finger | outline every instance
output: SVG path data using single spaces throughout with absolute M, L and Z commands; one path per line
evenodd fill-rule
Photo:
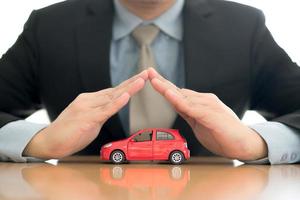
M 98 92 L 92 93 L 90 93 L 89 98 L 86 98 L 86 103 L 88 103 L 91 108 L 92 108 L 104 105 L 111 102 L 114 98 L 113 93 L 114 89 L 113 88 L 109 88 Z
M 187 100 L 193 103 L 197 104 L 201 104 L 205 106 L 215 106 L 221 103 L 223 103 L 215 94 L 211 93 L 200 93 L 192 90 L 186 89 L 181 89 L 181 93 L 187 97 Z
M 187 112 L 189 109 L 189 108 L 186 102 L 186 99 L 180 95 L 176 93 L 172 90 L 171 89 L 167 89 L 164 94 L 166 99 L 175 107 L 175 109 L 182 113 L 187 114 Z
M 165 79 L 162 75 L 158 73 L 158 71 L 151 67 L 151 68 L 148 69 L 148 76 L 150 80 L 154 79 L 155 78 L 161 79 Z
M 187 91 L 188 90 L 184 89 L 185 91 L 181 92 L 186 95 L 186 100 L 191 107 L 201 107 L 201 109 L 216 110 L 220 110 L 226 111 L 236 118 L 238 119 L 238 118 L 234 112 L 232 111 L 230 107 L 229 107 L 223 102 L 214 94 L 210 93 L 198 93 L 191 90 Z
M 195 96 L 184 96 L 186 97 L 186 101 L 192 106 L 198 106 L 196 105 L 207 106 L 213 106 L 217 104 L 217 102 L 210 99 L 210 98 Z
M 161 95 L 165 96 L 165 92 L 170 89 L 171 90 L 178 94 L 178 95 L 182 95 L 180 91 L 180 89 L 173 85 L 168 83 L 169 82 L 164 82 L 156 78 L 155 78 L 151 80 L 151 83 L 154 89 L 160 93 Z
M 121 95 L 113 101 L 101 107 L 98 107 L 97 111 L 95 116 L 97 121 L 99 122 L 103 122 L 107 120 L 123 108 L 129 101 L 130 97 L 129 93 L 124 93 Z
M 151 68 L 148 69 L 148 71 L 149 79 L 152 80 L 154 78 L 162 78 L 162 77 L 155 69 L 151 67 Z
M 112 94 L 114 98 L 118 97 L 119 95 L 127 91 L 128 92 L 129 92 L 131 96 L 135 94 L 135 93 L 141 89 L 140 87 L 136 92 L 135 90 L 136 88 L 132 86 L 136 86 L 134 85 L 139 84 L 143 83 L 139 80 L 142 79 L 144 83 L 148 80 L 148 72 L 149 71 L 145 70 L 135 76 L 131 78 L 126 81 L 125 81 L 118 86 L 114 88 L 113 92 L 110 94 Z M 144 84 L 142 84 L 142 88 L 144 86 Z
M 126 87 L 133 82 L 140 78 L 144 79 L 146 82 L 148 79 L 148 72 L 149 71 L 145 70 L 140 73 L 121 83 L 121 84 L 116 87 L 117 88 L 121 88 Z
M 151 80 L 152 87 L 158 92 L 162 95 L 164 96 L 165 92 L 169 89 L 171 88 L 168 85 L 156 78 L 155 78 Z
M 140 78 L 146 81 L 148 80 L 148 74 L 147 70 L 145 70 L 140 73 L 126 80 L 114 88 L 109 88 L 95 92 L 89 94 L 92 94 L 90 95 L 96 97 L 110 95 L 117 89 L 121 89 L 128 86 L 135 81 Z
M 167 90 L 165 93 L 165 97 L 174 107 L 177 111 L 189 117 L 196 119 L 204 112 L 208 110 L 207 109 L 206 107 L 201 105 L 201 104 L 194 105 L 189 102 L 188 101 L 185 97 L 183 97 L 177 93 L 176 93 L 172 90 Z M 204 111 L 200 113 L 199 110 L 200 110 Z
M 136 79 L 136 80 L 125 87 L 120 88 L 116 88 L 114 92 L 113 93 L 114 98 L 116 98 L 120 96 L 122 94 L 126 92 L 129 93 L 130 96 L 132 96 L 136 94 L 138 92 L 143 88 L 145 84 L 145 80 L 141 78 L 140 78 Z
M 124 88 L 124 92 L 126 92 L 131 96 L 135 95 L 138 92 L 145 86 L 145 80 L 140 78 L 139 78 L 127 87 Z
M 143 88 L 145 84 L 145 80 L 142 78 L 137 78 L 136 80 L 128 84 L 127 87 L 117 88 L 119 89 L 114 88 L 106 89 L 105 90 L 94 93 L 89 93 L 81 94 L 79 100 L 78 104 L 79 103 L 83 104 L 90 108 L 100 107 L 110 103 L 121 96 L 124 93 L 129 93 L 130 96 L 132 96 Z
M 93 108 L 106 105 L 112 101 L 116 98 L 117 98 L 125 92 L 128 92 L 131 96 L 138 92 L 138 91 L 142 89 L 145 83 L 145 80 L 147 80 L 148 76 L 147 70 L 145 70 L 133 77 L 125 81 L 116 88 L 110 88 L 102 90 L 96 92 L 84 93 L 80 94 L 71 104 L 80 105 L 75 107 L 84 108 Z
M 184 88 L 182 89 L 181 90 L 181 91 L 184 95 L 189 96 L 204 98 L 211 100 L 217 100 L 218 98 L 215 94 L 211 93 L 202 93 L 194 91 L 189 89 Z
M 142 78 L 138 78 L 134 81 L 132 81 L 125 87 L 126 86 L 122 87 L 112 88 L 112 90 L 107 90 L 106 93 L 102 94 L 102 95 L 97 97 L 97 99 L 94 99 L 94 106 L 98 107 L 99 106 L 103 106 L 109 103 L 119 97 L 124 93 L 128 93 L 131 97 L 132 96 L 138 92 L 143 88 L 145 84 L 145 80 Z
M 148 76 L 150 80 L 151 81 L 156 78 L 165 83 L 171 87 L 173 87 L 175 89 L 180 89 L 177 86 L 162 76 L 153 68 L 149 68 L 148 71 Z
M 81 93 L 72 101 L 68 107 L 71 107 L 77 110 L 78 111 L 88 110 L 88 109 L 96 107 L 100 105 L 106 104 L 108 102 L 106 98 L 95 98 L 94 94 L 90 93 Z
M 182 87 L 181 92 L 185 95 L 189 96 L 193 96 L 200 97 L 205 96 L 205 93 L 200 93 L 189 89 L 183 88 Z

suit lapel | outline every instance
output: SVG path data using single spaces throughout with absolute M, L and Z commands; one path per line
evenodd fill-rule
M 215 71 L 215 66 L 210 65 L 211 60 L 210 52 L 208 48 L 210 40 L 210 34 L 211 24 L 209 23 L 209 19 L 213 11 L 209 4 L 207 0 L 187 0 L 186 3 L 183 14 L 184 18 L 184 37 L 183 41 L 184 45 L 185 69 L 186 81 L 186 88 L 194 90 L 200 92 L 206 92 L 210 91 L 212 82 L 212 76 Z
M 85 92 L 93 92 L 111 87 L 112 85 L 110 75 L 110 48 L 112 33 L 112 27 L 114 12 L 112 1 L 108 0 L 90 0 L 87 6 L 85 18 L 78 25 L 76 32 L 77 38 L 78 56 L 79 70 L 83 87 Z M 125 137 L 121 122 L 117 114 L 116 114 L 107 121 L 102 130 L 105 132 L 107 131 L 113 136 L 109 138 L 118 139 Z
M 96 1 L 92 0 L 87 7 L 86 13 L 86 17 L 82 21 L 77 28 L 78 55 L 79 69 L 82 81 L 85 91 L 92 92 L 106 88 L 111 87 L 110 73 L 109 69 L 110 63 L 109 61 L 110 45 L 112 33 L 113 7 L 110 1 Z
M 210 21 L 210 17 L 213 13 L 213 9 L 209 4 L 209 0 L 187 0 L 183 13 L 184 21 L 184 36 L 183 40 L 184 48 L 185 70 L 185 81 L 186 79 L 185 87 L 198 92 L 210 92 L 212 87 L 213 77 L 217 67 L 213 56 L 215 52 L 211 44 L 213 39 L 210 34 L 214 25 Z M 200 145 L 189 125 L 185 121 L 184 119 L 178 116 L 174 124 L 173 128 L 180 129 L 181 134 L 186 138 L 192 155 L 211 155 L 210 152 Z
M 213 13 L 213 8 L 209 4 L 208 0 L 187 0 L 183 11 L 184 25 L 184 36 L 183 41 L 184 47 L 185 71 L 185 81 L 186 79 L 185 87 L 192 90 L 200 92 L 209 92 L 212 86 L 213 78 L 212 78 L 216 68 L 211 62 L 213 62 L 213 58 L 210 56 L 212 55 L 208 48 L 210 41 L 210 30 L 212 25 L 209 22 L 210 17 Z M 178 116 L 174 124 L 174 128 L 178 128 L 183 127 L 183 124 L 186 124 L 182 118 Z
M 113 13 L 114 13 L 112 1 L 108 0 L 91 0 L 87 7 L 86 16 L 79 24 L 76 31 L 77 36 L 79 69 L 82 82 L 85 91 L 91 92 L 111 87 L 109 55 L 110 57 L 110 46 L 112 34 Z M 213 11 L 206 0 L 187 0 L 183 13 L 184 19 L 184 40 L 185 74 L 186 88 L 201 92 L 206 92 L 210 91 L 212 82 L 212 76 L 215 70 L 215 66 L 210 63 L 211 60 L 210 51 L 206 48 L 209 43 L 209 30 L 211 27 L 208 20 Z M 116 114 L 106 124 L 109 131 L 113 134 L 115 139 L 125 137 L 119 118 Z M 175 121 L 174 127 L 179 128 L 183 126 L 184 121 L 179 117 Z M 121 132 L 124 134 L 115 135 Z

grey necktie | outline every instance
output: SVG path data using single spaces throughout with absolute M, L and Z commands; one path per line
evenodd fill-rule
M 130 121 L 130 132 L 133 133 L 140 129 L 149 128 L 170 128 L 172 125 L 176 117 L 176 113 L 170 104 L 157 92 L 152 88 L 151 84 L 148 80 L 146 84 L 141 91 L 131 98 L 130 105 L 129 117 Z M 140 49 L 140 56 L 138 66 L 138 73 L 150 67 L 157 68 L 151 48 L 151 45 L 157 36 L 159 32 L 159 28 L 153 25 L 138 26 L 132 33 L 133 37 L 139 45 Z

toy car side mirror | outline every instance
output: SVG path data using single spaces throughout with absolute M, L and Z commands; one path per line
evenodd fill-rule
M 129 141 L 131 142 L 135 142 L 137 141 L 133 138 Z

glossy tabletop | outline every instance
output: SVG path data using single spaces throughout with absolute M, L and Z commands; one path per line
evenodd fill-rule
M 207 158 L 203 157 L 195 157 L 179 166 L 171 165 L 167 163 L 145 162 L 135 162 L 130 164 L 118 165 L 114 165 L 109 163 L 101 162 L 98 157 L 70 157 L 58 162 L 46 163 L 29 163 L 25 164 L 5 163 L 0 163 L 0 200 L 13 199 L 26 199 L 30 200 L 47 199 L 66 199 L 71 200 L 84 199 L 88 200 L 91 199 L 154 200 L 182 199 L 186 200 L 195 199 L 199 200 L 216 199 L 226 200 L 247 199 L 270 199 L 274 200 L 281 199 L 300 199 L 300 165 L 283 165 L 279 166 L 259 165 L 243 165 L 240 163 L 216 157 Z

